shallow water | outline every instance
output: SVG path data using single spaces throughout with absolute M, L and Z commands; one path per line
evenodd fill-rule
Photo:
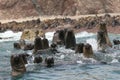
M 17 34 L 17 37 L 16 35 L 12 36 L 14 37 L 13 39 L 1 40 L 0 43 L 0 80 L 120 80 L 120 64 L 119 62 L 120 50 L 113 49 L 108 50 L 108 54 L 106 54 L 101 58 L 105 61 L 110 63 L 106 64 L 98 64 L 100 63 L 93 59 L 86 59 L 81 55 L 74 54 L 73 55 L 74 51 L 67 49 L 69 50 L 64 49 L 64 47 L 57 49 L 62 52 L 60 53 L 55 55 L 55 57 L 56 63 L 60 62 L 60 65 L 55 65 L 55 66 L 51 68 L 47 68 L 43 66 L 40 65 L 42 64 L 31 64 L 27 65 L 27 72 L 24 74 L 20 76 L 16 77 L 12 77 L 11 75 L 10 58 L 11 54 L 15 53 L 19 53 L 22 51 L 16 50 L 13 48 L 13 44 L 17 39 L 18 41 L 19 37 L 21 34 L 18 35 L 18 33 L 14 33 L 12 34 Z M 95 45 L 96 41 L 96 34 L 91 33 L 83 32 L 76 35 L 77 41 L 77 43 L 82 42 L 87 42 L 91 44 L 92 44 L 95 54 L 97 50 L 97 45 Z M 113 34 L 109 34 L 111 40 L 116 39 L 120 39 L 120 36 L 118 35 Z M 50 37 L 48 33 L 47 36 L 47 38 L 48 36 L 50 43 L 52 38 L 51 38 L 53 33 L 51 31 L 50 35 L 51 35 Z M 11 31 L 10 33 L 12 33 Z

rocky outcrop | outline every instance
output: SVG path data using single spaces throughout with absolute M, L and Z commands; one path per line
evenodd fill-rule
M 13 19 L 29 17 L 33 16 L 46 15 L 70 15 L 74 16 L 75 15 L 87 14 L 104 13 L 108 13 L 106 12 L 112 13 L 116 13 L 120 12 L 120 0 L 46 0 L 48 1 L 44 0 L 0 0 L 0 19 Z
M 25 29 L 22 34 L 21 39 L 22 40 L 27 40 L 34 41 L 37 36 L 42 37 L 44 36 L 44 32 L 41 30 L 29 29 Z

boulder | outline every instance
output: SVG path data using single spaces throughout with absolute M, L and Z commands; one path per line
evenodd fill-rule
M 30 29 L 25 29 L 22 34 L 21 39 L 26 40 L 34 41 L 37 36 L 41 37 L 44 36 L 44 32 L 42 30 Z

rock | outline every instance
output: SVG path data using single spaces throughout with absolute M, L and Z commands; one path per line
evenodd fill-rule
M 25 29 L 22 34 L 21 39 L 26 40 L 34 41 L 37 36 L 41 37 L 44 36 L 44 32 L 42 30 L 30 29 Z

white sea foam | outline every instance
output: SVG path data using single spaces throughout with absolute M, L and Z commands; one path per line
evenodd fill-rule
M 78 33 L 74 36 L 77 38 L 86 37 L 94 36 L 96 34 L 92 33 L 89 33 L 85 31 Z
M 97 41 L 95 38 L 89 38 L 91 39 L 87 39 L 86 42 L 87 43 L 88 43 L 92 46 L 93 50 L 97 51 L 97 46 L 98 48 Z
M 93 33 L 89 33 L 85 31 L 75 34 L 75 37 L 77 38 L 84 37 L 88 37 L 96 35 Z M 52 41 L 52 39 L 54 35 L 55 31 L 51 32 L 49 32 L 45 33 L 46 38 L 50 41 Z
M 52 41 L 53 37 L 55 32 L 48 32 L 46 33 L 45 34 L 46 38 L 50 41 Z
M 0 42 L 9 41 L 14 41 L 19 40 L 21 35 L 22 35 L 22 32 L 16 32 L 16 33 L 12 31 L 9 30 L 3 33 L 0 33 L 0 38 L 3 38 L 1 39 L 0 40 Z
M 119 61 L 117 59 L 113 59 L 111 63 L 118 63 Z

